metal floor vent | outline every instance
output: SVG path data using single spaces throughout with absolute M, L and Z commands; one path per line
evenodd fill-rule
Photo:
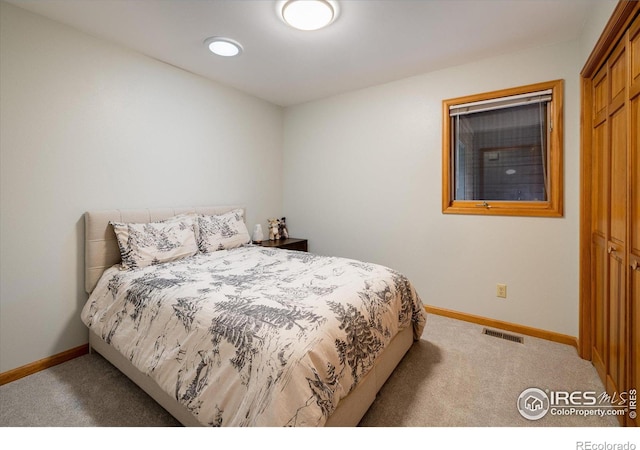
M 483 330 L 483 334 L 507 340 L 518 343 L 523 343 L 523 337 L 510 334 L 495 330 L 484 328 Z

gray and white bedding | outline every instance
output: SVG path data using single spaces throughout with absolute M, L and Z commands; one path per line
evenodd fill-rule
M 368 372 L 377 357 L 399 330 L 412 326 L 415 340 L 421 336 L 426 320 L 423 305 L 411 282 L 400 273 L 379 265 L 352 260 L 248 245 L 124 271 L 117 265 L 105 271 L 82 311 L 81 318 L 87 326 L 192 413 L 205 426 L 322 426 L 338 404 Z

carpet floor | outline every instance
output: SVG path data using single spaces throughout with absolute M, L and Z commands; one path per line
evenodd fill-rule
M 517 410 L 518 397 L 524 390 L 532 387 L 552 391 L 593 391 L 600 394 L 604 389 L 591 362 L 580 359 L 573 347 L 526 336 L 522 344 L 482 334 L 482 326 L 435 315 L 429 315 L 421 341 L 416 342 L 383 387 L 376 400 L 360 423 L 360 427 L 618 427 L 617 419 L 611 416 L 547 415 L 539 420 L 527 420 Z M 99 355 L 92 353 L 72 360 L 0 387 L 0 427 L 174 427 L 180 424 L 142 391 Z

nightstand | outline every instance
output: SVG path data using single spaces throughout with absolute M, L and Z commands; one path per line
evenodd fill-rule
M 306 252 L 308 251 L 308 239 L 286 238 L 287 239 L 271 240 L 266 240 L 262 241 L 259 245 L 263 247 L 278 248 L 292 250 L 296 250 Z

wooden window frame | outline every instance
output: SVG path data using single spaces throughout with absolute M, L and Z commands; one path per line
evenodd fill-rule
M 563 83 L 563 79 L 545 82 L 451 99 L 443 100 L 442 193 L 442 213 L 447 214 L 486 215 L 528 216 L 543 217 L 563 217 Z M 549 103 L 549 108 L 552 127 L 549 136 L 548 144 L 549 162 L 549 184 L 548 201 L 507 201 L 455 200 L 453 194 L 452 183 L 454 179 L 452 130 L 450 116 L 450 107 L 452 106 L 547 90 L 552 89 L 552 99 Z

